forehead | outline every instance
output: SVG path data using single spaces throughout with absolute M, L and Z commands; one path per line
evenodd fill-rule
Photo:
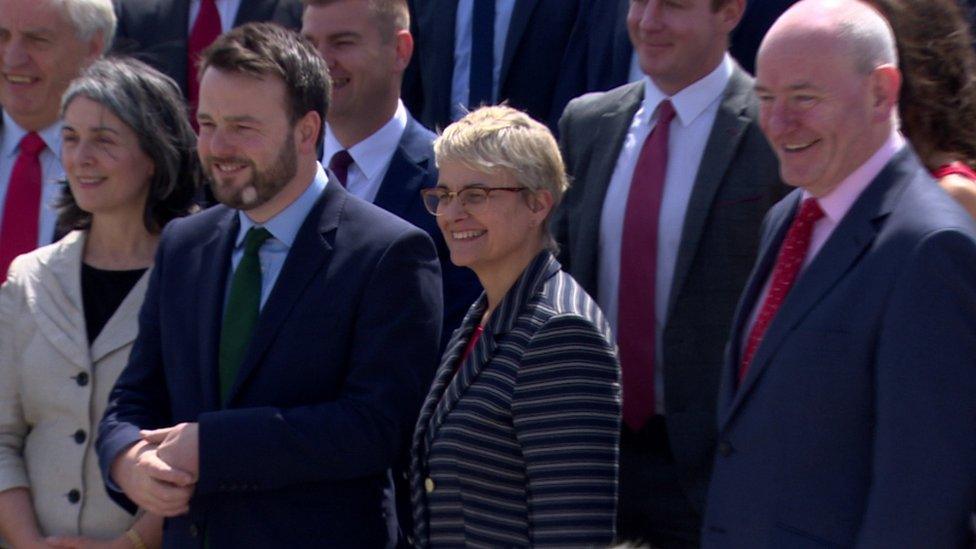
M 834 42 L 825 41 L 822 37 L 785 37 L 763 45 L 757 57 L 756 68 L 756 87 L 761 89 L 798 88 L 820 88 L 827 89 L 843 86 L 859 79 L 851 56 Z
M 302 32 L 306 34 L 323 35 L 350 30 L 361 30 L 360 27 L 367 25 L 371 28 L 376 27 L 370 8 L 368 0 L 339 0 L 321 5 L 310 5 L 305 8 L 303 16 Z
M 84 96 L 77 96 L 68 104 L 64 114 L 65 124 L 77 130 L 96 129 L 100 127 L 108 127 L 114 129 L 127 127 L 111 110 L 101 103 Z
M 245 117 L 254 118 L 272 117 L 280 113 L 285 115 L 286 91 L 285 85 L 281 78 L 273 75 L 266 75 L 260 78 L 246 74 L 225 71 L 211 67 L 204 72 L 200 85 L 199 114 L 217 118 Z
M 64 31 L 66 26 L 70 26 L 70 23 L 61 7 L 61 3 L 50 0 L 0 0 L 0 27 L 21 32 L 37 32 L 57 30 Z

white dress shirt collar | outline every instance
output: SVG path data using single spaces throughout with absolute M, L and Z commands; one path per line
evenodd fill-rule
M 723 94 L 733 73 L 734 66 L 731 58 L 727 52 L 717 67 L 704 77 L 686 87 L 670 97 L 659 89 L 648 75 L 644 79 L 644 99 L 638 116 L 642 124 L 649 124 L 652 115 L 660 103 L 669 98 L 676 112 L 676 119 L 686 128 L 699 116 L 719 97 Z
M 17 124 L 7 112 L 3 112 L 3 127 L 0 133 L 0 153 L 5 158 L 15 158 L 19 153 L 19 144 L 22 139 L 28 132 Z M 60 162 L 61 138 L 61 133 L 62 123 L 60 117 L 55 123 L 37 132 L 45 143 L 47 147 L 55 156 Z
M 402 101 L 398 101 L 398 106 L 392 118 L 373 134 L 347 149 L 358 169 L 369 179 L 374 179 L 381 170 L 385 169 L 394 151 L 398 145 L 406 128 L 408 118 L 406 109 Z M 334 154 L 344 149 L 335 136 L 328 124 L 326 125 L 323 160 L 326 165 Z

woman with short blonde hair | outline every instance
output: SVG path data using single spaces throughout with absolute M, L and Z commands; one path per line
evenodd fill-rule
M 555 246 L 546 222 L 569 186 L 557 144 L 545 126 L 506 106 L 480 108 L 448 127 L 434 144 L 440 174 L 438 186 L 423 190 L 425 205 L 437 218 L 455 264 L 473 269 L 485 289 L 452 337 L 420 415 L 412 449 L 411 478 L 416 541 L 422 548 L 468 544 L 491 546 L 607 546 L 614 538 L 621 397 L 616 352 L 607 322 L 595 302 L 560 267 L 553 254 Z

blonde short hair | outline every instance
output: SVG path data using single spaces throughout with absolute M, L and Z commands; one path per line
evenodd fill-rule
M 489 173 L 501 170 L 514 178 L 516 182 L 534 192 L 544 190 L 550 192 L 554 201 L 550 215 L 556 209 L 569 186 L 569 182 L 557 142 L 548 128 L 522 112 L 507 106 L 487 106 L 473 111 L 447 127 L 434 142 L 435 159 L 438 166 L 446 162 L 458 163 L 477 171 Z M 545 246 L 555 251 L 557 246 L 548 229 L 544 229 Z

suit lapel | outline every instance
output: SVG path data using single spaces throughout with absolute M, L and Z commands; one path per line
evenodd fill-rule
M 432 159 L 419 157 L 409 146 L 413 139 L 417 123 L 411 118 L 408 122 L 405 132 L 393 156 L 375 199 L 373 203 L 402 218 L 411 204 L 419 200 L 419 195 L 425 174 L 426 166 Z
M 741 344 L 748 319 L 756 306 L 759 295 L 770 273 L 790 222 L 801 198 L 801 190 L 796 190 L 770 211 L 763 240 L 758 255 L 756 264 L 751 273 L 735 312 L 726 352 L 725 366 L 723 369 L 718 407 L 723 424 L 738 391 L 738 372 L 741 353 Z
M 772 360 L 783 341 L 796 326 L 800 324 L 809 311 L 853 268 L 876 237 L 879 226 L 877 221 L 887 215 L 903 189 L 903 182 L 911 178 L 906 172 L 906 160 L 911 154 L 907 146 L 885 168 L 855 202 L 810 264 L 799 276 L 764 335 L 746 375 L 733 401 L 729 414 L 733 414 Z M 777 254 L 782 241 L 781 236 L 774 247 Z M 787 226 L 792 220 L 793 214 L 783 221 Z M 785 228 L 779 231 L 785 235 Z
M 446 385 L 431 417 L 425 437 L 425 450 L 429 450 L 438 430 L 460 399 L 496 354 L 499 340 L 513 328 L 526 303 L 538 292 L 544 282 L 560 271 L 560 265 L 550 253 L 542 251 L 528 266 L 503 299 L 489 320 L 482 335 L 469 356 L 453 376 L 457 361 L 486 307 L 486 298 L 484 293 L 470 310 L 458 332 L 460 337 L 452 341 L 451 350 L 446 360 L 442 363 L 437 377 L 441 387 Z
M 125 297 L 91 345 L 90 354 L 92 363 L 96 364 L 107 355 L 133 342 L 138 334 L 138 315 L 147 287 L 151 271 L 150 267 L 140 278 Z
M 217 206 L 226 210 L 218 222 L 216 230 L 200 247 L 196 259 L 199 272 L 209 274 L 199 279 L 196 298 L 200 305 L 199 310 L 208 312 L 199 317 L 199 332 L 202 343 L 200 347 L 200 374 L 201 392 L 206 400 L 202 408 L 206 410 L 215 410 L 220 408 L 218 369 L 218 357 L 225 295 L 231 263 L 231 256 L 239 225 L 237 211 L 223 206 Z
M 77 231 L 70 234 L 57 245 L 57 249 L 48 257 L 39 276 L 40 280 L 35 295 L 29 297 L 28 304 L 39 330 L 44 336 L 67 360 L 88 371 L 91 365 L 83 307 L 80 280 L 80 272 L 86 233 Z
M 508 29 L 499 76 L 499 94 L 503 88 L 515 54 L 522 38 L 526 31 L 533 12 L 539 0 L 516 0 Z
M 583 190 L 584 195 L 579 210 L 571 213 L 579 216 L 576 233 L 576 243 L 570 251 L 573 257 L 574 270 L 578 270 L 580 284 L 589 292 L 594 293 L 597 286 L 599 235 L 603 204 L 610 181 L 614 173 L 620 152 L 635 114 L 639 108 L 643 99 L 643 84 L 639 82 L 630 85 L 615 108 L 603 114 L 584 150 L 586 159 L 582 162 L 590 165 L 583 180 L 586 184 Z
M 486 297 L 483 293 L 469 310 L 461 326 L 450 343 L 439 368 L 425 408 L 426 415 L 422 415 L 424 430 L 423 440 L 425 453 L 429 450 L 437 431 L 447 416 L 457 403 L 464 391 L 472 382 L 494 352 L 495 344 L 494 337 L 489 335 L 487 327 L 463 365 L 457 365 L 486 308 Z M 486 341 L 490 336 L 491 342 Z
M 738 145 L 751 121 L 744 115 L 749 99 L 751 88 L 744 72 L 736 66 L 722 99 L 700 163 L 687 208 L 673 276 L 673 285 L 669 298 L 666 318 L 670 318 L 671 312 L 680 293 L 695 255 L 717 191 L 726 180 L 726 172 L 738 149 Z
M 275 339 L 280 328 L 302 296 L 310 282 L 316 277 L 332 255 L 332 248 L 323 235 L 338 229 L 340 216 L 348 196 L 343 188 L 331 181 L 311 210 L 298 232 L 275 284 L 260 314 L 236 379 L 228 395 L 228 405 L 232 404 L 233 400 L 249 376 L 260 363 L 266 351 Z

